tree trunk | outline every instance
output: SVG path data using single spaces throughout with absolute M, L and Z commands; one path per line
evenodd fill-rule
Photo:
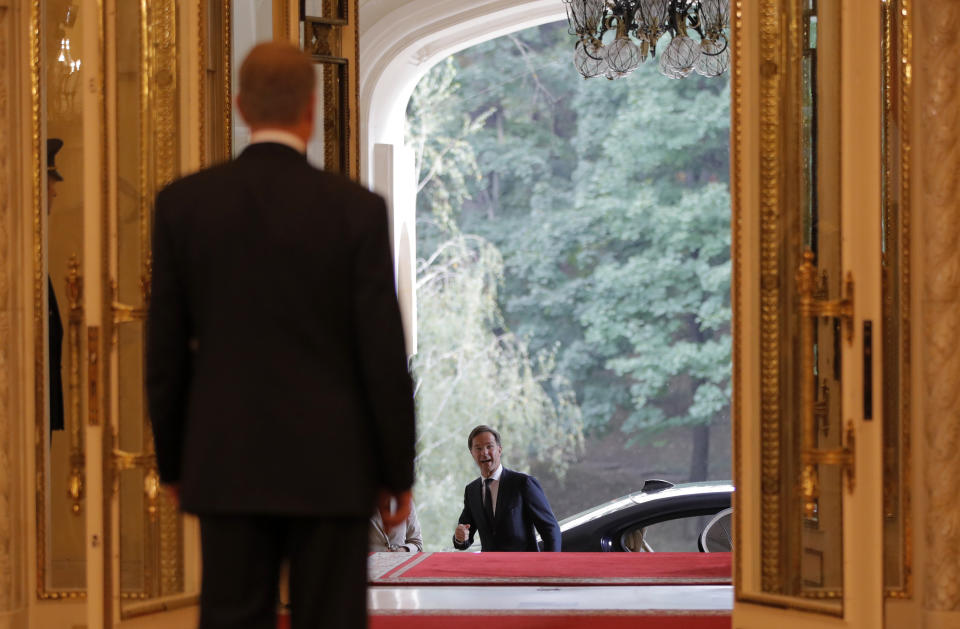
M 702 424 L 691 427 L 693 440 L 693 444 L 691 456 L 690 477 L 690 482 L 704 481 L 708 479 L 709 467 L 709 452 L 710 430 L 709 424 Z

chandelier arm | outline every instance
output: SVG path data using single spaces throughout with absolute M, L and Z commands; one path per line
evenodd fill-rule
M 706 37 L 701 27 L 701 24 L 698 20 L 697 24 L 689 24 L 686 28 L 692 28 L 698 35 L 701 39 L 705 39 Z
M 598 51 L 601 47 L 597 45 L 600 41 L 592 37 L 588 38 L 582 38 L 574 45 L 575 49 L 578 44 L 582 46 L 584 53 L 587 57 L 596 61 L 601 61 L 605 60 L 603 56 L 595 56 L 590 53 L 590 48 L 592 47 Z
M 701 50 L 701 55 L 712 56 L 718 56 L 724 53 L 728 49 L 729 45 L 729 41 L 725 34 L 721 32 L 719 37 L 722 38 L 723 44 L 723 48 L 715 53 L 711 53 Z M 714 41 L 720 41 L 718 39 Z
M 597 38 L 602 44 L 603 36 L 608 32 L 614 30 L 613 23 L 616 18 L 614 15 L 610 14 L 605 16 L 601 22 L 600 27 L 600 31 Z
M 702 17 L 698 8 L 692 12 L 686 12 L 685 15 L 689 23 L 689 27 L 694 29 L 697 33 L 702 35 Z

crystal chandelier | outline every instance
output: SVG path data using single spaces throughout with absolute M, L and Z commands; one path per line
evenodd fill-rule
M 72 3 L 67 6 L 65 16 L 59 27 L 59 48 L 56 59 L 57 63 L 54 69 L 56 86 L 55 93 L 57 98 L 54 102 L 55 110 L 60 114 L 70 114 L 75 112 L 75 98 L 81 67 L 81 59 L 74 57 L 71 48 L 70 34 L 78 16 L 76 8 Z
M 728 32 L 729 24 L 729 0 L 564 0 L 571 32 L 578 37 L 574 57 L 574 65 L 585 78 L 604 76 L 611 80 L 628 75 L 649 57 L 656 56 L 658 42 L 666 33 L 670 35 L 669 42 L 659 55 L 659 71 L 669 78 L 684 78 L 694 71 L 705 76 L 718 76 L 727 70 L 730 59 Z M 692 32 L 698 36 L 699 42 L 691 36 Z

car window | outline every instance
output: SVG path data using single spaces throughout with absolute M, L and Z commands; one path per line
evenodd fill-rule
M 701 533 L 698 542 L 698 547 L 705 552 L 728 552 L 732 551 L 733 540 L 732 539 L 732 508 L 727 508 L 713 516 L 713 517 Z
M 686 517 L 680 517 L 651 524 L 645 527 L 637 527 L 627 530 L 621 537 L 621 542 L 625 550 L 635 552 L 699 552 L 697 540 L 701 532 L 710 521 L 714 515 L 697 515 Z

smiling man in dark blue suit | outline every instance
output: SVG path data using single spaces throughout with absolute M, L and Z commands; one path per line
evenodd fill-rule
M 534 477 L 504 468 L 500 462 L 502 449 L 500 434 L 490 426 L 480 425 L 473 429 L 468 438 L 468 447 L 480 471 L 481 477 L 468 484 L 465 489 L 464 506 L 453 539 L 455 548 L 465 550 L 473 544 L 475 534 L 479 531 L 482 551 L 539 551 L 535 533 L 540 532 L 544 551 L 560 552 L 561 546 L 561 534 L 559 526 L 540 484 Z

